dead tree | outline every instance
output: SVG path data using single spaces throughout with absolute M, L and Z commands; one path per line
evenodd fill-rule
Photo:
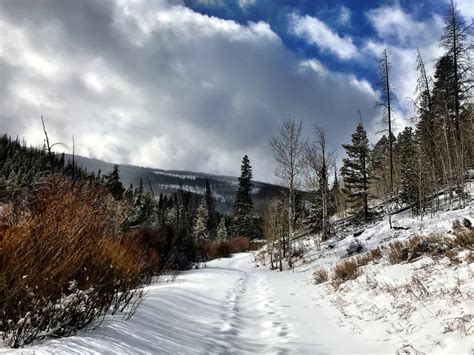
M 379 67 L 380 75 L 381 79 L 380 84 L 382 92 L 381 100 L 376 104 L 383 108 L 383 118 L 382 123 L 388 127 L 382 130 L 388 130 L 389 144 L 389 163 L 390 167 L 389 169 L 390 173 L 389 190 L 389 196 L 391 196 L 393 192 L 394 186 L 393 176 L 394 171 L 393 162 L 392 117 L 391 100 L 391 95 L 392 89 L 390 83 L 390 67 L 388 59 L 387 50 L 385 49 L 379 63 Z M 391 215 L 391 209 L 388 205 L 389 220 L 390 228 L 392 228 Z M 387 200 L 390 201 L 390 198 Z

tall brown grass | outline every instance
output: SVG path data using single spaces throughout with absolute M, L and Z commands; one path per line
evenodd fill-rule
M 153 265 L 145 261 L 144 252 L 134 239 L 121 233 L 122 207 L 101 187 L 92 183 L 74 183 L 65 178 L 53 177 L 38 183 L 30 200 L 27 212 L 20 216 L 12 215 L 12 210 L 7 208 L 0 216 L 0 330 L 6 343 L 13 347 L 19 347 L 32 341 L 40 335 L 67 335 L 87 325 L 111 309 L 117 311 L 133 303 L 141 294 L 141 285 L 149 280 L 153 272 Z M 158 263 L 158 259 L 148 256 L 149 260 Z
M 360 274 L 360 270 L 357 261 L 348 259 L 342 261 L 336 265 L 333 271 L 332 284 L 336 289 L 343 283 L 349 280 L 356 279 Z

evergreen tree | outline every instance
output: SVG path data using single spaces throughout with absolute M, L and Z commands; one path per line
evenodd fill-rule
M 208 208 L 206 204 L 206 200 L 203 198 L 200 204 L 196 211 L 196 215 L 194 220 L 193 231 L 193 236 L 198 244 L 201 244 L 209 240 L 208 222 L 209 218 L 208 213 Z
M 330 198 L 328 212 L 330 216 L 334 215 L 334 214 L 338 213 L 339 208 L 341 203 L 341 188 L 339 182 L 339 181 L 337 174 L 337 170 L 335 166 L 334 171 L 334 178 L 332 187 L 329 194 Z
M 322 195 L 321 190 L 318 189 L 312 193 L 312 200 L 311 198 L 308 214 L 304 222 L 305 225 L 309 228 L 312 233 L 319 233 L 322 229 L 323 212 L 322 205 L 323 207 L 322 199 Z
M 369 153 L 370 153 L 367 135 L 362 123 L 359 123 L 355 131 L 352 135 L 352 144 L 344 144 L 343 147 L 346 151 L 348 157 L 343 159 L 342 173 L 344 180 L 344 186 L 348 201 L 352 208 L 358 212 L 362 212 L 364 220 L 369 220 L 368 195 L 369 184 L 370 182 L 368 167 Z
M 143 225 L 154 226 L 158 224 L 158 213 L 156 204 L 153 195 L 144 191 L 143 186 L 143 182 L 141 178 L 139 187 L 134 190 L 133 195 L 131 207 L 130 211 L 129 211 L 126 224 L 129 226 L 134 226 Z
M 120 179 L 119 171 L 119 167 L 118 165 L 114 165 L 112 171 L 107 175 L 103 176 L 105 186 L 116 200 L 121 200 L 123 196 L 125 190 Z
M 254 208 L 251 196 L 251 191 L 253 186 L 252 179 L 252 170 L 248 156 L 246 154 L 243 158 L 241 168 L 241 175 L 238 180 L 239 184 L 236 196 L 234 210 L 234 218 L 235 232 L 237 236 L 242 236 L 253 237 L 255 232 L 254 219 Z
M 400 156 L 401 165 L 400 198 L 402 202 L 409 204 L 414 204 L 418 202 L 418 183 L 416 167 L 416 163 L 417 153 L 415 137 L 412 127 L 406 127 L 398 136 L 397 146 Z
M 220 241 L 224 241 L 227 239 L 228 235 L 226 226 L 224 217 L 223 219 L 222 217 L 218 226 L 217 233 L 217 239 Z
M 214 237 L 216 236 L 217 222 L 217 214 L 215 206 L 215 202 L 209 183 L 209 182 L 206 178 L 206 186 L 205 199 L 208 210 L 208 230 L 213 238 Z
M 129 188 L 125 190 L 124 194 L 123 195 L 123 199 L 129 203 L 131 204 L 133 201 L 134 193 L 133 184 L 130 184 Z

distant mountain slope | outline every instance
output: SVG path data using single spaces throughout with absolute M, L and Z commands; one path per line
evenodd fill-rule
M 233 207 L 235 194 L 238 184 L 238 177 L 224 176 L 187 171 L 155 169 L 129 165 L 119 165 L 121 180 L 126 188 L 132 184 L 137 187 L 142 177 L 144 185 L 147 189 L 151 186 L 155 195 L 172 193 L 180 188 L 201 195 L 205 193 L 206 179 L 208 180 L 217 203 L 217 208 L 222 212 L 227 213 L 231 212 Z M 259 211 L 265 201 L 280 194 L 284 191 L 283 187 L 277 185 L 255 181 L 252 196 L 255 206 Z M 114 164 L 99 160 L 76 156 L 76 163 L 89 171 L 97 172 L 100 170 L 102 174 L 106 174 L 112 170 Z

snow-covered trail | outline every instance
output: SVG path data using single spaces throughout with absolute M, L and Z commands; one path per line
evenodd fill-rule
M 271 271 L 263 267 L 255 268 L 252 254 L 237 254 L 233 258 L 216 260 L 209 263 L 206 267 L 181 274 L 171 283 L 150 285 L 147 289 L 147 295 L 134 317 L 127 321 L 115 316 L 107 317 L 100 327 L 71 337 L 51 340 L 18 350 L 22 353 L 134 354 L 138 353 L 161 354 L 283 354 L 366 353 L 383 352 L 380 341 L 355 337 L 356 330 L 334 318 L 334 310 L 325 315 L 323 306 L 315 307 L 319 302 L 312 293 L 304 274 Z M 8 353 L 12 350 L 2 349 Z

